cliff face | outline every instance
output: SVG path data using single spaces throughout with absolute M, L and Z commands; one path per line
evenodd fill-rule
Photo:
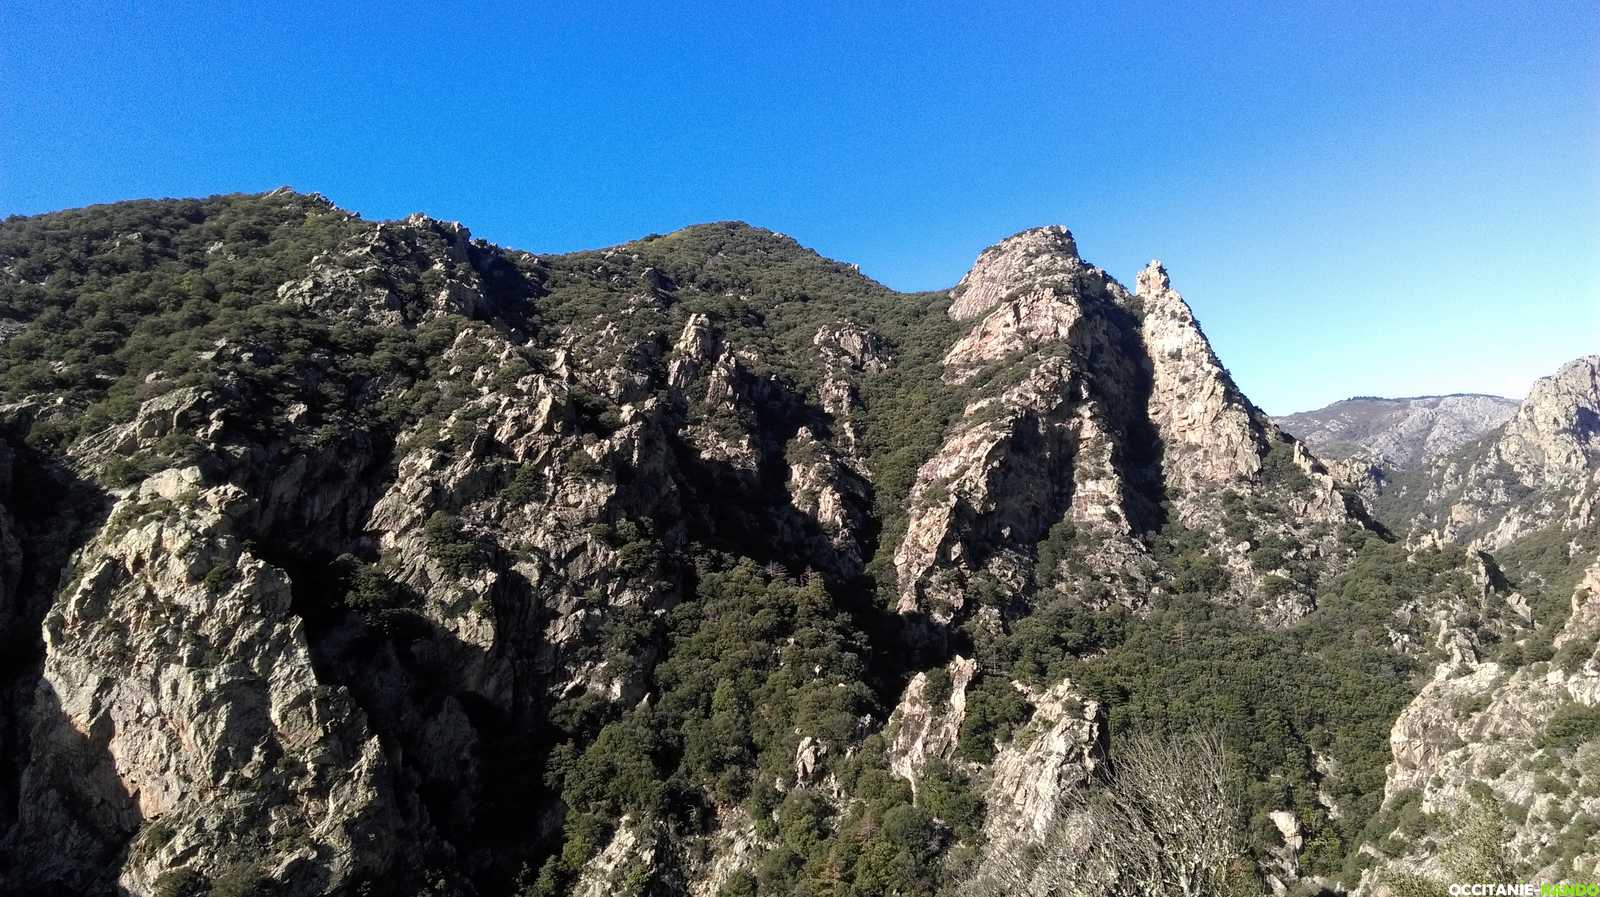
M 1411 691 L 1407 665 L 1436 651 L 1423 631 L 1462 591 L 1442 573 L 1429 592 L 1370 597 L 1353 586 L 1392 551 L 1321 463 L 1240 394 L 1161 265 L 1152 262 L 1130 290 L 1080 258 L 1065 228 L 1029 230 L 989 248 L 950 295 L 899 295 L 778 235 L 737 224 L 706 225 L 601 251 L 543 258 L 474 241 L 465 227 L 424 218 L 370 224 L 319 199 L 281 191 L 261 196 L 112 206 L 0 224 L 0 312 L 7 365 L 0 388 L 0 614 L 7 646 L 0 884 L 16 892 L 286 893 L 789 893 L 827 879 L 851 893 L 931 893 L 962 878 L 957 856 L 987 864 L 1048 832 L 1066 791 L 1096 787 L 1128 732 L 1221 722 L 1234 737 L 1269 724 L 1274 748 L 1245 758 L 1261 783 L 1251 811 L 1294 823 L 1256 847 L 1282 882 L 1299 876 L 1289 839 L 1351 837 L 1337 807 L 1382 797 L 1362 762 Z M 1364 653 L 1357 700 L 1325 690 L 1343 652 Z M 1179 695 L 1199 682 L 1227 697 L 1211 705 Z M 1347 858 L 1332 847 L 1307 865 L 1331 870 Z M 1297 688 L 1267 688 L 1260 677 L 1303 676 Z M 1541 449 L 1540 470 L 1577 456 Z M 1417 549 L 1442 570 L 1456 555 Z M 1473 607 L 1499 614 L 1495 591 Z

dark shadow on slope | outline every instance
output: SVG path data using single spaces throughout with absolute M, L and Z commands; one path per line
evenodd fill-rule
M 1114 461 L 1130 489 L 1128 511 L 1135 533 L 1159 532 L 1167 523 L 1168 492 L 1163 468 L 1167 448 L 1148 412 L 1153 390 L 1153 362 L 1143 339 L 1140 320 L 1130 311 L 1106 301 L 1099 310 L 1121 336 L 1119 351 L 1135 363 L 1123 367 L 1123 374 L 1132 389 L 1108 402 L 1108 411 L 1119 426 L 1125 453 Z
M 388 600 L 379 606 L 354 607 L 347 603 L 348 582 L 341 555 L 374 558 L 373 536 L 363 526 L 395 475 L 392 443 L 368 434 L 353 434 L 355 444 L 309 463 L 332 474 L 332 479 L 313 484 L 323 490 L 316 500 L 280 494 L 271 480 L 247 484 L 252 493 L 263 497 L 261 528 L 251 535 L 253 552 L 290 574 L 293 613 L 303 620 L 318 681 L 345 688 L 365 714 L 389 761 L 398 820 L 407 837 L 406 854 L 392 868 L 376 870 L 367 884 L 380 888 L 418 888 L 426 870 L 455 870 L 447 877 L 470 876 L 478 846 L 476 813 L 491 784 L 480 776 L 484 738 L 499 738 L 519 722 L 517 708 L 504 706 L 502 695 L 481 694 L 481 682 L 495 679 L 489 650 L 469 643 L 417 611 L 422 598 L 395 582 Z M 517 589 L 518 577 L 504 577 L 492 600 L 498 608 Z M 485 555 L 476 560 L 486 568 L 508 570 L 504 559 Z M 297 463 L 292 457 L 251 469 L 270 471 Z M 359 457 L 366 463 L 351 470 L 339 461 Z
M 139 824 L 137 810 L 116 774 L 105 743 L 109 732 L 80 733 L 64 716 L 55 693 L 43 681 L 45 654 L 42 624 L 61 589 L 70 557 L 102 526 L 111 505 L 105 492 L 60 462 L 27 448 L 14 450 L 0 440 L 0 501 L 15 521 L 19 565 L 14 570 L 0 571 L 0 892 L 21 895 L 72 893 L 112 893 L 108 873 L 120 868 L 127 841 Z
M 873 485 L 847 468 L 837 473 L 860 491 L 849 498 L 864 527 L 854 535 L 860 558 L 845 559 L 815 519 L 795 506 L 789 486 L 795 460 L 788 457 L 789 444 L 804 426 L 820 440 L 830 441 L 834 431 L 830 414 L 804 400 L 790 383 L 766 381 L 767 391 L 752 397 L 756 412 L 752 436 L 756 443 L 758 461 L 755 472 L 704 457 L 699 448 L 675 437 L 671 442 L 681 486 L 690 542 L 782 569 L 793 578 L 819 572 L 836 608 L 848 615 L 854 627 L 867 635 L 869 685 L 885 707 L 894 705 L 907 679 L 927 657 L 943 656 L 946 632 L 922 614 L 898 614 L 879 604 L 877 581 L 863 567 L 874 551 L 880 521 L 874 514 Z

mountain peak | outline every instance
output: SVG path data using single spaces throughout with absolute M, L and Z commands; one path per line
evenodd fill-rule
M 951 292 L 953 303 L 948 314 L 956 320 L 965 320 L 976 316 L 1004 300 L 1005 296 L 1032 283 L 1067 275 L 1084 267 L 1071 231 L 1061 225 L 1050 225 L 1021 231 L 983 250 L 969 271 Z
M 1062 253 L 1074 257 L 1078 256 L 1075 240 L 1071 231 L 1063 225 L 1053 224 L 1025 229 L 995 244 L 991 249 L 1010 251 L 1017 248 L 1048 251 Z
M 1171 282 L 1169 274 L 1160 260 L 1152 260 L 1137 274 L 1135 285 L 1137 294 L 1146 297 L 1171 289 Z

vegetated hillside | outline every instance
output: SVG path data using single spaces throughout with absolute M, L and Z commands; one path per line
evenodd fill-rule
M 1505 595 L 1503 629 L 1494 640 L 1456 640 L 1428 683 L 1395 722 L 1384 813 L 1371 829 L 1390 832 L 1374 841 L 1392 860 L 1370 871 L 1364 883 L 1373 893 L 1443 893 L 1447 882 L 1483 877 L 1493 880 L 1591 881 L 1600 871 L 1600 559 L 1600 447 L 1595 443 L 1600 410 L 1600 357 L 1577 358 L 1534 384 L 1512 419 L 1489 435 L 1402 477 L 1380 500 L 1387 518 L 1411 529 L 1417 542 L 1465 544 L 1483 560 L 1485 588 Z
M 1360 501 L 1239 393 L 1158 263 L 1128 289 L 1082 259 L 1064 228 L 1031 229 L 991 247 L 950 294 L 898 294 L 775 233 L 735 223 L 703 225 L 597 252 L 542 257 L 474 241 L 464 227 L 421 217 L 377 224 L 286 189 L 263 195 L 117 204 L 0 223 L 0 618 L 6 643 L 0 735 L 0 887 L 18 893 L 844 894 L 1032 893 L 1006 872 L 1056 830 L 1075 795 L 1118 794 L 1121 747 L 1201 731 L 1221 735 L 1241 798 L 1225 857 L 1199 872 L 1208 888 L 1353 888 L 1384 857 L 1406 860 L 1386 826 L 1408 806 L 1395 797 L 1390 731 L 1440 661 L 1531 645 L 1536 637 L 1491 561 L 1445 542 L 1407 544 L 1368 523 Z M 1076 867 L 1075 886 L 1111 894 L 1135 869 L 1114 863 Z M 1526 581 L 1556 588 L 1573 561 L 1565 548 L 1527 566 Z M 1400 828 L 1444 824 L 1413 813 Z
M 1276 424 L 1305 442 L 1323 459 L 1336 460 L 1359 457 L 1393 472 L 1412 469 L 1431 460 L 1450 453 L 1505 423 L 1518 410 L 1518 400 L 1479 393 L 1401 398 L 1354 397 L 1317 409 L 1274 418 Z

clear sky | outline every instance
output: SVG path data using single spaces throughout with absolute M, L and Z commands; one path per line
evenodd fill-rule
M 497 242 L 543 253 L 604 245 L 701 221 L 737 218 L 780 231 L 906 291 L 951 286 L 984 246 L 1033 224 L 1067 223 L 1085 256 L 1127 282 L 1149 257 L 1162 257 L 1244 390 L 1271 413 L 1300 410 L 1351 395 L 1481 391 L 1521 395 L 1529 381 L 1576 355 L 1600 351 L 1600 10 L 1588 2 L 1381 4 L 772 4 L 192 3 L 0 2 L 0 214 L 31 213 L 127 198 L 266 190 L 286 183 L 377 219 L 426 210 Z

